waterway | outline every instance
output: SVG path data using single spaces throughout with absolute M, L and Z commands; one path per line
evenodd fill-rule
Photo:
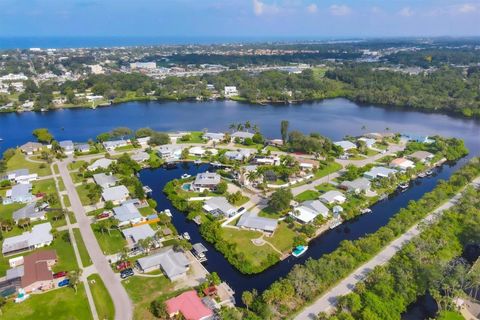
M 6 148 L 20 145 L 32 139 L 31 132 L 37 127 L 47 127 L 58 140 L 69 139 L 80 142 L 93 138 L 100 133 L 119 126 L 125 126 L 136 129 L 144 126 L 163 131 L 194 130 L 225 131 L 232 122 L 243 122 L 248 120 L 257 125 L 268 138 L 279 138 L 279 122 L 285 119 L 290 121 L 290 130 L 299 130 L 306 133 L 318 132 L 335 140 L 340 139 L 346 135 L 356 135 L 366 132 L 380 131 L 403 132 L 431 135 L 436 134 L 464 139 L 473 156 L 480 153 L 480 121 L 457 118 L 439 114 L 432 114 L 366 105 L 359 105 L 343 99 L 334 99 L 320 102 L 285 106 L 263 106 L 244 104 L 228 101 L 218 101 L 202 103 L 190 102 L 147 102 L 135 102 L 93 110 L 89 109 L 69 109 L 44 113 L 0 114 L 0 137 L 4 139 L 0 144 L 0 152 Z M 202 239 L 195 224 L 186 220 L 185 216 L 173 208 L 162 192 L 165 183 L 186 173 L 193 175 L 209 169 L 207 165 L 181 164 L 175 169 L 142 170 L 140 177 L 142 182 L 153 189 L 153 197 L 157 200 L 159 210 L 169 208 L 173 214 L 173 221 L 179 232 L 189 232 L 193 242 L 203 242 L 208 249 L 206 266 L 209 271 L 215 271 L 236 291 L 237 301 L 244 290 L 256 289 L 261 292 L 274 281 L 286 275 L 296 263 L 302 263 L 309 258 L 316 259 L 336 249 L 341 241 L 357 239 L 365 234 L 374 232 L 387 223 L 389 218 L 410 201 L 421 198 L 424 193 L 432 190 L 440 179 L 448 179 L 452 173 L 465 163 L 465 158 L 454 165 L 446 165 L 438 171 L 435 176 L 420 180 L 405 192 L 394 195 L 372 207 L 372 213 L 359 217 L 325 233 L 310 243 L 308 252 L 299 259 L 290 257 L 258 275 L 242 275 L 224 259 L 222 255 Z

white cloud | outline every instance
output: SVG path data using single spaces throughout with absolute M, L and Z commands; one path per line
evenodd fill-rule
M 311 4 L 306 7 L 306 8 L 309 13 L 316 13 L 318 10 L 318 8 L 316 4 Z
M 253 0 L 253 11 L 255 15 L 260 16 L 264 14 L 274 14 L 279 12 L 279 10 L 278 6 L 271 4 L 273 5 L 267 4 L 266 3 L 259 0 Z
M 414 14 L 413 10 L 409 7 L 405 7 L 403 8 L 399 11 L 399 13 L 400 15 L 406 17 L 410 17 Z
M 344 16 L 349 15 L 352 11 L 350 7 L 346 5 L 331 5 L 330 8 L 330 12 L 332 15 L 339 16 Z
M 471 13 L 476 11 L 477 10 L 477 6 L 471 3 L 466 3 L 458 6 L 458 9 L 457 9 L 459 13 Z

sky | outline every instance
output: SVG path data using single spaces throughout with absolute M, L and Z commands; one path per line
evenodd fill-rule
M 413 36 L 480 36 L 480 0 L 461 1 L 445 0 L 262 0 L 0 0 L 0 36 L 16 37 L 25 36 L 107 36 L 184 37 L 192 38 L 199 37 L 293 38 L 298 37 L 325 38 Z

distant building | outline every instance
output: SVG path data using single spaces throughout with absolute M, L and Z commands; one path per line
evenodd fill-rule
M 130 155 L 131 159 L 139 163 L 141 163 L 146 161 L 150 159 L 150 155 L 147 153 L 143 151 L 139 151 L 132 154 Z
M 411 161 L 405 158 L 397 158 L 393 160 L 392 160 L 389 165 L 391 167 L 399 170 L 404 171 L 410 168 L 414 168 L 415 166 L 415 164 Z
M 81 153 L 85 153 L 90 151 L 90 145 L 86 143 L 81 143 L 83 144 L 79 144 L 75 145 L 75 150 Z
M 157 152 L 159 156 L 163 159 L 180 159 L 183 148 L 182 146 L 172 145 L 163 145 L 158 147 L 158 151 Z
M 236 131 L 238 132 L 234 132 L 231 136 L 232 141 L 233 141 L 237 138 L 241 141 L 243 141 L 248 138 L 252 139 L 254 135 L 254 133 L 243 131 Z
M 244 160 L 249 158 L 255 151 L 253 150 L 243 149 L 239 149 L 241 150 L 232 150 L 225 152 L 224 156 L 228 159 L 231 160 L 244 161 Z
M 227 99 L 228 98 L 239 95 L 238 94 L 238 91 L 236 87 L 237 86 L 225 86 L 224 89 L 224 95 Z
M 157 62 L 133 62 L 135 63 L 130 63 L 130 69 L 134 70 L 141 69 L 145 69 L 150 70 L 155 69 L 157 68 L 156 63 Z
M 208 132 L 204 134 L 203 133 L 203 138 L 210 141 L 219 142 L 225 139 L 225 134 L 223 133 L 212 133 Z
M 347 191 L 356 193 L 365 192 L 369 191 L 371 187 L 371 183 L 368 179 L 364 178 L 359 178 L 352 181 L 343 181 L 340 185 L 340 187 L 346 189 Z
M 373 167 L 368 171 L 364 173 L 364 177 L 370 180 L 372 180 L 378 178 L 387 178 L 396 173 L 397 171 L 393 169 L 382 167 Z
M 422 163 L 428 162 L 432 160 L 434 157 L 435 156 L 431 153 L 426 151 L 417 151 L 407 156 L 408 158 L 416 160 L 421 162 Z
M 102 144 L 107 151 L 113 151 L 118 148 L 120 147 L 124 147 L 130 144 L 130 141 L 128 140 L 122 140 L 124 139 L 120 140 L 106 141 Z
M 143 240 L 149 238 L 154 238 L 155 236 L 155 231 L 151 228 L 149 224 L 145 224 L 137 226 L 136 226 L 129 228 L 123 229 L 122 232 L 130 248 L 136 248 L 138 245 L 138 241 Z
M 355 144 L 350 141 L 345 140 L 343 141 L 334 142 L 334 146 L 335 145 L 342 148 L 344 152 L 352 149 L 356 149 L 358 147 Z
M 65 140 L 59 142 L 60 147 L 62 148 L 65 155 L 70 155 L 74 153 L 74 146 L 73 141 L 69 140 Z
M 22 152 L 28 155 L 31 155 L 41 149 L 42 145 L 42 144 L 35 142 L 28 142 L 19 147 Z

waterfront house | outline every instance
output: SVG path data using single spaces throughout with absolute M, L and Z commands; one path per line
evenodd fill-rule
M 238 94 L 238 91 L 236 87 L 237 86 L 225 86 L 224 89 L 224 95 L 227 99 L 228 98 L 239 95 Z
M 103 189 L 115 186 L 119 180 L 113 175 L 111 174 L 108 175 L 104 173 L 98 173 L 100 174 L 95 174 L 94 173 L 93 178 L 96 184 L 102 187 L 102 189 Z
M 318 200 L 308 200 L 310 201 L 305 201 L 298 206 L 293 209 L 289 214 L 291 216 L 300 222 L 305 224 L 313 221 L 318 215 L 322 215 L 324 218 L 328 217 L 329 210 L 323 203 Z
M 3 177 L 0 177 L 0 180 L 7 180 L 20 184 L 27 184 L 37 180 L 39 174 L 35 173 L 30 173 L 28 169 L 19 169 L 17 170 L 11 171 L 6 173 Z
M 334 142 L 334 146 L 335 145 L 342 148 L 343 151 L 347 151 L 352 149 L 356 149 L 358 147 L 355 144 L 350 141 L 344 140 L 342 141 L 340 141 Z
M 236 212 L 236 208 L 230 204 L 226 198 L 224 197 L 213 197 L 207 200 L 206 200 L 204 206 L 203 204 L 203 209 L 214 216 L 224 217 L 228 217 L 233 216 Z
M 237 150 L 233 150 L 225 152 L 224 156 L 228 159 L 230 160 L 243 161 L 246 159 L 247 159 L 256 151 L 252 150 L 244 149 L 241 149 Z
M 242 131 L 236 131 L 238 132 L 234 132 L 231 136 L 232 141 L 233 141 L 238 138 L 242 143 L 246 138 L 252 139 L 254 135 L 254 133 Z
M 204 134 L 203 133 L 203 138 L 210 141 L 217 142 L 217 143 L 224 140 L 225 138 L 225 134 L 223 133 L 212 133 L 208 132 Z
M 125 186 L 121 185 L 119 186 L 112 187 L 108 188 L 105 188 L 102 193 L 102 198 L 106 201 L 111 201 L 115 204 L 117 205 L 125 201 L 129 198 L 129 192 L 128 190 Z
M 413 159 L 422 163 L 430 162 L 434 157 L 435 156 L 431 153 L 426 151 L 417 151 L 407 156 L 408 158 Z
M 104 158 L 103 158 L 96 160 L 94 163 L 87 167 L 88 170 L 90 171 L 94 171 L 98 169 L 107 169 L 111 164 L 115 162 L 115 161 L 110 159 Z
M 169 299 L 165 301 L 167 312 L 172 319 L 177 318 L 180 313 L 183 319 L 192 320 L 202 320 L 213 319 L 214 314 L 212 310 L 205 305 L 200 298 L 195 290 L 191 290 L 181 294 L 176 297 Z
M 113 209 L 114 215 L 114 216 L 119 222 L 119 226 L 125 226 L 131 224 L 136 224 L 145 221 L 145 217 L 142 216 L 137 208 L 134 204 L 130 203 L 125 203 L 127 204 L 122 204 L 122 205 Z
M 280 165 L 280 157 L 276 156 L 266 156 L 262 157 L 258 156 L 260 157 L 256 157 L 253 159 L 253 163 L 259 165 L 270 165 L 275 166 Z
M 11 237 L 5 239 L 2 245 L 2 251 L 3 255 L 17 254 L 22 252 L 31 250 L 39 248 L 50 245 L 53 240 L 53 237 L 50 232 L 52 228 L 51 224 L 48 222 L 46 223 L 34 225 L 30 231 L 25 232 L 20 235 Z
M 136 139 L 138 144 L 143 147 L 148 147 L 148 144 L 151 138 L 152 137 L 141 137 Z
M 15 185 L 10 189 L 6 191 L 6 195 L 3 199 L 3 204 L 5 205 L 15 203 L 26 203 L 34 200 L 35 197 L 31 194 L 32 186 L 29 182 L 25 184 L 19 184 Z
M 429 138 L 429 136 L 427 135 L 408 134 L 407 134 L 402 134 L 401 137 L 401 139 L 412 142 L 427 143 L 431 143 L 435 140 Z
M 155 236 L 155 231 L 151 228 L 149 224 L 141 224 L 143 225 L 136 226 L 129 228 L 124 229 L 123 228 L 122 233 L 127 241 L 129 247 L 133 249 L 134 248 L 138 247 L 138 241 L 143 240 L 149 238 L 154 238 Z
M 376 140 L 382 140 L 384 136 L 384 135 L 380 134 L 382 133 L 370 132 L 372 133 L 367 133 L 363 135 L 363 137 Z
M 372 148 L 376 142 L 376 140 L 374 139 L 363 137 L 362 137 L 357 140 L 359 141 L 363 141 L 368 148 Z
M 368 179 L 361 177 L 363 178 L 358 178 L 352 181 L 343 181 L 340 185 L 341 188 L 345 189 L 350 192 L 358 193 L 365 192 L 369 191 L 371 187 L 371 183 Z
M 124 147 L 130 144 L 130 140 L 126 140 L 122 139 L 120 140 L 106 141 L 102 144 L 107 151 L 113 151 L 118 148 L 123 147 Z
M 248 212 L 244 212 L 237 223 L 237 227 L 253 230 L 261 231 L 269 234 L 273 234 L 276 229 L 278 225 L 278 221 L 275 219 L 260 217 L 255 214 Z
M 197 192 L 201 192 L 205 190 L 214 190 L 216 187 L 221 181 L 221 177 L 219 174 L 210 172 L 207 172 L 203 173 L 198 173 L 195 179 L 191 186 L 193 191 Z
M 397 169 L 401 171 L 405 171 L 410 168 L 414 168 L 415 166 L 415 164 L 411 161 L 405 158 L 395 158 L 397 159 L 392 160 L 389 165 L 391 167 Z
M 80 143 L 75 145 L 75 150 L 78 152 L 82 153 L 86 153 L 90 151 L 90 145 L 87 143 Z
M 345 196 L 342 192 L 335 190 L 330 190 L 320 196 L 319 199 L 321 201 L 324 203 L 329 204 L 337 203 L 341 204 L 345 202 L 346 201 L 346 197 Z
M 159 156 L 163 159 L 167 159 L 171 158 L 176 159 L 180 159 L 183 148 L 182 146 L 174 145 L 163 145 L 158 147 L 158 151 L 157 152 Z
M 31 254 L 24 257 L 23 271 L 23 275 L 21 278 L 21 286 L 28 294 L 29 292 L 46 291 L 55 288 L 55 283 L 52 271 L 52 267 L 57 263 L 57 256 L 55 250 L 43 250 Z
M 384 167 L 373 167 L 368 171 L 364 173 L 364 177 L 367 179 L 372 180 L 378 178 L 388 178 L 395 174 L 398 171 L 396 170 Z
M 137 266 L 141 272 L 146 273 L 154 271 L 161 269 L 164 273 L 167 278 L 173 281 L 185 278 L 187 272 L 190 266 L 190 262 L 184 252 L 174 250 L 173 247 L 165 247 L 160 252 L 141 258 L 137 260 Z
M 143 151 L 139 151 L 132 154 L 130 155 L 131 159 L 139 163 L 145 162 L 150 159 L 150 155 L 147 153 Z
M 22 152 L 28 155 L 32 155 L 33 153 L 38 151 L 41 149 L 42 145 L 42 144 L 35 142 L 28 142 L 19 147 Z
M 74 145 L 73 141 L 69 140 L 64 140 L 59 142 L 59 145 L 62 149 L 64 154 L 67 155 L 72 155 L 74 152 Z
M 197 156 L 201 157 L 202 156 L 206 153 L 206 149 L 200 146 L 196 146 L 189 149 L 189 154 L 192 156 Z
M 36 203 L 30 203 L 24 207 L 14 212 L 13 211 L 12 217 L 16 224 L 17 223 L 22 219 L 29 219 L 30 222 L 34 222 L 40 220 L 46 220 L 46 212 L 43 210 L 36 209 Z

